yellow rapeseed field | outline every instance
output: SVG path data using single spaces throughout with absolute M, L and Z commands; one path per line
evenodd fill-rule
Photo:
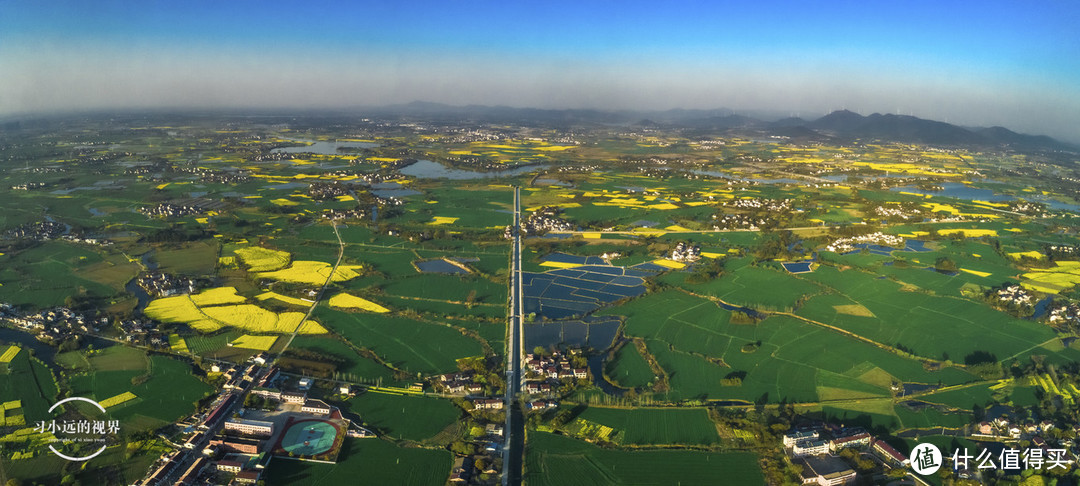
M 987 236 L 998 236 L 997 231 L 990 229 L 943 229 L 938 231 L 939 234 L 946 236 L 956 234 L 963 234 L 963 236 L 969 238 Z
M 330 298 L 329 305 L 333 307 L 357 309 L 378 313 L 384 313 L 389 312 L 389 309 L 368 300 L 345 293 L 339 293 Z
M 273 312 L 251 304 L 242 304 L 238 305 L 218 306 L 202 309 L 204 313 L 219 322 L 236 328 L 258 332 L 292 332 L 292 329 L 286 329 L 279 327 L 279 316 Z
M 2 355 L 0 355 L 0 363 L 8 363 L 20 352 L 21 348 L 15 345 L 11 345 L 6 349 Z
M 115 396 L 106 399 L 99 402 L 100 405 L 105 408 L 109 408 L 115 406 L 133 399 L 138 398 L 135 394 L 129 391 L 127 391 Z
M 242 303 L 246 300 L 244 297 L 237 295 L 235 287 L 219 287 L 205 290 L 201 293 L 192 295 L 191 299 L 196 305 L 201 307 L 218 305 Z
M 685 268 L 685 264 L 671 260 L 665 259 L 660 259 L 650 262 L 656 265 L 672 269 L 680 269 Z
M 1041 269 L 1023 274 L 1021 284 L 1026 287 L 1039 291 L 1050 293 L 1058 293 L 1074 286 L 1080 284 L 1080 262 L 1066 261 L 1062 262 L 1058 262 L 1055 267 L 1048 269 Z
M 563 269 L 575 268 L 583 265 L 581 264 L 568 262 L 546 261 L 541 263 L 540 262 L 540 266 L 556 268 Z
M 317 322 L 313 320 L 306 320 L 297 332 L 300 334 L 323 334 L 327 333 L 326 329 Z
M 186 341 L 177 334 L 171 334 L 169 337 L 169 341 L 170 347 L 173 352 L 180 353 L 188 353 L 190 352 L 186 344 Z
M 318 322 L 311 320 L 304 321 L 302 325 L 299 325 L 305 314 L 300 312 L 286 312 L 279 315 L 279 327 L 285 328 L 290 334 L 294 330 L 300 334 L 320 334 L 328 332 Z
M 253 246 L 235 250 L 235 253 L 240 257 L 244 264 L 248 266 L 250 271 L 255 272 L 262 272 L 278 270 L 288 265 L 290 260 L 290 253 L 254 246 Z
M 452 224 L 456 222 L 459 218 L 455 217 L 451 217 L 435 216 L 432 221 L 427 224 L 438 225 Z
M 225 326 L 229 326 L 248 331 L 263 333 L 291 333 L 299 327 L 305 314 L 300 312 L 287 312 L 278 314 L 252 304 L 217 305 L 205 307 L 198 307 L 187 294 L 153 300 L 146 308 L 145 314 L 154 319 L 165 322 L 185 323 L 200 332 L 206 333 L 215 331 Z M 327 331 L 315 321 L 306 321 L 299 332 L 317 335 Z M 181 345 L 186 349 L 181 339 L 174 347 Z M 174 340 L 170 337 L 171 345 Z
M 261 272 L 257 276 L 288 282 L 315 285 L 321 285 L 325 283 L 333 267 L 329 263 L 314 261 L 294 261 L 289 267 L 274 272 Z M 342 282 L 358 277 L 361 266 L 340 265 L 333 276 L 332 282 Z
M 277 336 L 263 336 L 243 335 L 231 342 L 231 346 L 262 351 L 268 351 L 274 344 L 278 338 Z
M 221 325 L 208 317 L 197 307 L 188 295 L 182 295 L 152 300 L 143 312 L 149 317 L 164 322 L 184 323 L 201 332 L 211 332 L 221 328 Z

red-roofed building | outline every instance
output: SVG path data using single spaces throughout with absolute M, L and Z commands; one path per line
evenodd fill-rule
M 907 466 L 910 462 L 908 458 L 894 449 L 888 444 L 880 440 L 875 440 L 872 445 L 873 450 L 875 451 L 885 460 L 899 466 Z
M 830 443 L 830 450 L 834 452 L 844 448 L 869 445 L 872 439 L 871 435 L 865 432 L 849 436 L 833 439 Z

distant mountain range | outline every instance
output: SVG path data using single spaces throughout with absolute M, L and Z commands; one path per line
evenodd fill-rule
M 546 109 L 475 105 L 456 106 L 427 102 L 412 103 L 367 109 L 381 114 L 428 118 L 434 120 L 466 120 L 491 123 L 531 122 L 563 127 L 594 124 L 646 128 L 680 128 L 688 131 L 723 132 L 748 136 L 780 136 L 803 140 L 837 141 L 876 140 L 944 146 L 973 146 L 993 148 L 1008 148 L 1027 151 L 1080 151 L 1079 147 L 1059 141 L 1047 136 L 1021 134 L 1002 127 L 970 128 L 912 116 L 876 113 L 865 116 L 846 110 L 839 110 L 814 120 L 793 117 L 770 121 L 743 115 L 727 109 L 703 110 L 678 109 L 651 112 L 637 111 L 610 111 L 583 109 Z

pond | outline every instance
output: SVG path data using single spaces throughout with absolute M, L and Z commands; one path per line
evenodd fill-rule
M 420 160 L 398 171 L 403 175 L 425 179 L 438 179 L 442 178 L 454 180 L 484 179 L 510 177 L 528 173 L 549 167 L 551 164 L 541 164 L 522 166 L 495 171 L 482 172 L 450 168 L 438 163 L 428 160 Z
M 29 333 L 3 326 L 0 326 L 0 341 L 8 343 L 14 343 L 25 349 L 33 350 L 34 356 L 49 364 L 53 364 L 58 349 L 43 342 L 38 340 Z
M 1035 320 L 1039 319 L 1043 317 L 1048 313 L 1050 309 L 1050 305 L 1053 301 L 1053 296 L 1048 296 L 1037 302 L 1034 306 L 1032 316 L 1028 317 L 1029 320 Z
M 524 339 L 524 348 L 530 350 L 538 346 L 547 347 L 562 345 L 576 347 L 591 347 L 598 350 L 604 350 L 612 345 L 620 324 L 618 318 L 612 317 L 602 317 L 583 320 L 547 321 L 525 324 Z
M 812 262 L 786 262 L 781 264 L 784 269 L 791 273 L 806 273 L 811 271 L 811 266 Z
M 915 393 L 919 393 L 933 390 L 940 387 L 937 385 L 928 384 L 920 383 L 903 383 L 901 396 L 909 395 Z
M 138 302 L 135 311 L 136 314 L 141 313 L 153 298 L 137 283 L 138 278 L 133 278 L 125 285 L 125 289 L 136 297 Z M 156 250 L 150 250 L 142 255 L 140 259 L 142 266 L 149 272 L 157 271 L 158 265 L 152 258 Z
M 635 269 L 625 269 L 621 267 L 596 265 L 587 265 L 578 267 L 552 270 L 542 273 L 522 272 L 522 290 L 524 294 L 524 309 L 526 313 L 534 313 L 539 316 L 554 320 L 574 318 L 591 312 L 603 306 L 620 300 L 634 297 L 645 293 L 644 279 L 649 273 Z
M 549 185 L 563 187 L 571 187 L 574 186 L 570 183 L 554 179 L 548 178 L 538 178 L 533 181 L 535 185 Z
M 386 198 L 399 198 L 421 194 L 421 192 L 413 189 L 408 188 L 396 182 L 389 183 L 379 183 L 371 185 L 370 193 L 376 196 Z
M 589 357 L 588 362 L 588 367 L 592 376 L 593 383 L 605 393 L 614 396 L 622 396 L 626 390 L 618 387 L 607 380 L 603 373 L 605 362 L 604 355 L 600 354 Z

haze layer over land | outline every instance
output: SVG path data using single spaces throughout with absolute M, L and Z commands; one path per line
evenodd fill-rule
M 502 104 L 519 107 L 620 109 L 719 108 L 765 111 L 814 119 L 841 107 L 861 113 L 901 113 L 968 126 L 1003 126 L 1023 133 L 1046 134 L 1071 142 L 1080 141 L 1080 40 L 1075 31 L 1080 6 L 1064 2 L 1035 6 L 1005 2 L 917 2 L 886 6 L 833 6 L 775 1 L 736 6 L 701 3 L 599 3 L 545 2 L 542 6 L 508 5 L 502 2 L 383 2 L 296 4 L 270 1 L 188 5 L 15 1 L 0 6 L 0 116 L 93 109 L 142 108 L 336 108 L 403 103 L 418 99 L 454 104 Z

